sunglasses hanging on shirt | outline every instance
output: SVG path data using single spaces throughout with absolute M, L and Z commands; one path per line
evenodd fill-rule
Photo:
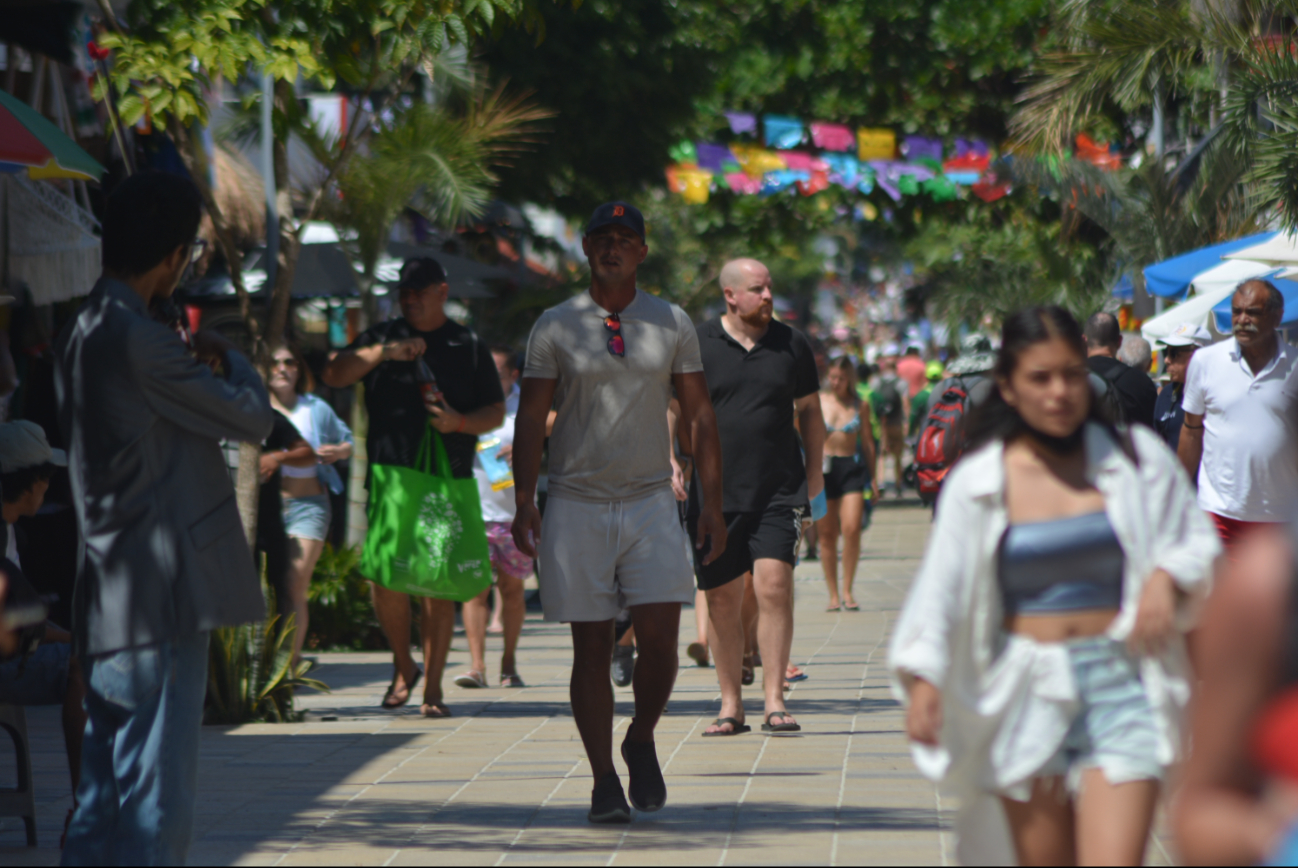
M 625 343 L 621 331 L 621 325 L 619 316 L 615 313 L 611 313 L 605 317 L 604 322 L 605 328 L 609 330 L 612 334 L 608 341 L 607 346 L 609 352 L 618 357 L 625 357 Z

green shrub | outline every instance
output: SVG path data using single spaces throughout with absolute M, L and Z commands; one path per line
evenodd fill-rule
M 304 646 L 314 650 L 386 650 L 388 646 L 378 623 L 373 607 L 369 583 L 359 572 L 361 549 L 355 546 L 336 550 L 327 543 L 315 567 L 308 594 L 309 627 Z
M 277 629 L 279 615 L 271 615 L 263 622 L 218 628 L 212 632 L 209 653 L 208 687 L 204 719 L 208 724 L 237 724 L 256 721 L 283 722 L 301 719 L 301 713 L 295 712 L 293 690 L 300 685 L 328 692 L 328 686 L 318 680 L 304 677 L 312 665 L 304 660 L 294 666 L 291 659 L 292 638 L 296 629 L 294 615 L 289 615 L 282 629 Z M 272 594 L 269 606 L 275 607 Z

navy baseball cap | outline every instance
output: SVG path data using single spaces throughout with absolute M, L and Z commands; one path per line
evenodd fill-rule
M 432 285 L 438 285 L 447 281 L 446 271 L 438 261 L 430 257 L 416 257 L 405 260 L 400 270 L 400 278 L 397 286 L 397 290 L 408 289 L 420 289 Z
M 622 201 L 614 201 L 600 206 L 595 210 L 584 232 L 588 236 L 599 229 L 609 225 L 621 225 L 632 230 L 643 240 L 645 239 L 645 226 L 643 217 L 640 211 L 631 205 Z

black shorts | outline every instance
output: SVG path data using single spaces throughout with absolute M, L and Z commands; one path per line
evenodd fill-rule
M 742 512 L 724 513 L 728 536 L 726 548 L 719 558 L 706 566 L 701 562 L 709 549 L 694 549 L 696 578 L 700 590 L 708 590 L 720 587 L 752 570 L 755 559 L 772 558 L 792 565 L 796 564 L 798 547 L 801 540 L 803 519 L 807 512 L 807 507 L 771 506 L 763 512 Z M 687 520 L 690 540 L 696 539 L 698 516 L 691 514 Z
M 826 498 L 830 500 L 841 499 L 845 493 L 863 492 L 869 487 L 870 477 L 870 470 L 858 456 L 848 456 L 844 457 L 830 457 L 827 471 L 824 475 L 824 489 Z

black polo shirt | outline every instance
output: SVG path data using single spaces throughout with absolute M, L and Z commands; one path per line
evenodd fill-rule
M 723 460 L 724 512 L 762 512 L 771 506 L 806 506 L 807 498 L 805 464 L 794 423 L 794 401 L 819 390 L 819 381 L 812 348 L 803 334 L 780 322 L 772 320 L 765 335 L 749 351 L 728 335 L 718 317 L 697 327 L 705 375 L 717 419 Z
M 423 338 L 427 346 L 424 356 L 449 407 L 465 414 L 504 401 L 499 376 L 488 347 L 469 329 L 450 320 L 433 332 L 418 332 L 403 317 L 373 326 L 346 348 L 352 350 L 412 337 Z M 418 449 L 430 419 L 415 375 L 416 362 L 383 361 L 363 379 L 369 428 L 366 444 L 368 463 L 412 467 L 416 465 Z M 442 434 L 454 478 L 472 477 L 477 435 L 460 433 Z

